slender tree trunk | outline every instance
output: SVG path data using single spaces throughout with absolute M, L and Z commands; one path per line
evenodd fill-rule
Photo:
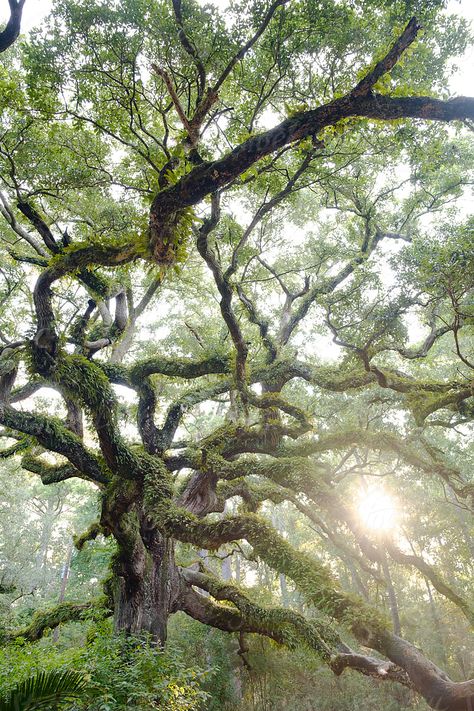
M 241 581 L 241 563 L 240 556 L 238 553 L 234 556 L 235 562 L 235 578 L 237 585 L 240 585 Z
M 368 601 L 369 597 L 367 589 L 364 584 L 355 566 L 352 562 L 349 557 L 343 559 L 350 573 L 351 577 L 352 585 L 363 598 Z
M 232 573 L 230 557 L 225 557 L 222 559 L 221 568 L 221 575 L 223 580 L 226 581 L 230 581 L 232 578 Z
M 401 626 L 399 614 L 398 605 L 396 594 L 393 584 L 388 563 L 387 561 L 386 554 L 383 553 L 382 568 L 387 588 L 388 597 L 394 632 L 397 636 L 401 636 Z
M 279 577 L 280 589 L 281 595 L 281 599 L 283 607 L 289 607 L 289 600 L 286 576 L 280 572 Z
M 55 504 L 52 499 L 48 499 L 47 503 L 47 507 L 44 513 L 42 525 L 40 543 L 36 558 L 36 568 L 38 573 L 42 573 L 48 568 L 48 555 L 55 517 Z
M 448 661 L 447 661 L 441 624 L 436 607 L 435 601 L 433 597 L 431 587 L 428 580 L 424 578 L 428 594 L 431 615 L 435 632 L 438 639 L 440 660 L 445 670 L 448 666 Z
M 68 579 L 69 579 L 71 559 L 72 559 L 73 547 L 73 543 L 70 543 L 67 552 L 66 557 L 61 574 L 61 583 L 60 592 L 58 598 L 58 602 L 61 603 L 64 601 Z M 59 639 L 59 625 L 54 629 L 53 638 L 53 642 L 57 643 Z

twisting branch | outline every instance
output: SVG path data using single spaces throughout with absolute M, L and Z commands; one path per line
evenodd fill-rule
M 212 273 L 221 297 L 220 306 L 222 316 L 228 328 L 237 353 L 236 366 L 236 378 L 238 388 L 243 391 L 246 379 L 246 363 L 248 352 L 248 347 L 241 330 L 231 304 L 233 295 L 232 288 L 226 275 L 223 271 L 216 254 L 210 247 L 208 243 L 208 238 L 219 222 L 220 216 L 220 195 L 216 192 L 212 197 L 212 207 L 211 216 L 204 221 L 198 233 L 197 244 L 198 251 L 206 262 Z
M 34 249 L 36 253 L 43 257 L 48 257 L 48 252 L 23 228 L 16 219 L 12 208 L 8 202 L 4 194 L 0 191 L 0 212 L 15 233 L 29 244 Z
M 30 222 L 35 228 L 42 238 L 46 247 L 53 253 L 57 254 L 60 250 L 52 233 L 48 225 L 35 208 L 25 201 L 19 201 L 17 204 L 19 210 Z
M 71 621 L 98 619 L 102 619 L 107 612 L 104 598 L 99 598 L 83 603 L 67 602 L 63 602 L 48 610 L 40 610 L 34 614 L 30 623 L 25 627 L 12 631 L 8 630 L 6 635 L 8 640 L 13 640 L 21 637 L 26 639 L 27 641 L 34 642 L 41 639 L 47 629 L 54 629 L 59 625 Z
M 383 60 L 349 93 L 315 109 L 299 113 L 260 135 L 250 138 L 235 148 L 232 152 L 217 160 L 200 164 L 171 187 L 163 190 L 154 197 L 150 212 L 150 236 L 152 244 L 158 242 L 161 234 L 173 224 L 173 217 L 179 210 L 198 203 L 207 195 L 214 193 L 232 181 L 261 159 L 301 139 L 318 134 L 323 128 L 337 124 L 340 120 L 352 117 L 373 118 L 386 121 L 412 117 L 427 120 L 450 121 L 474 118 L 474 98 L 459 97 L 446 102 L 428 97 L 392 97 L 373 93 L 370 89 L 379 77 L 391 69 L 415 37 L 419 27 L 417 20 L 413 18 L 401 36 Z M 235 56 L 214 86 L 215 93 L 242 55 L 249 49 L 264 30 L 276 9 L 287 0 L 276 0 L 267 13 L 259 31 Z
M 394 348 L 403 358 L 412 359 L 424 358 L 428 353 L 436 341 L 451 330 L 453 330 L 451 326 L 446 324 L 438 327 L 436 325 L 436 313 L 434 312 L 430 320 L 430 332 L 425 339 L 421 346 L 417 348 Z
M 8 405 L 0 402 L 0 420 L 5 426 L 33 437 L 44 447 L 49 450 L 65 456 L 74 466 L 83 478 L 90 479 L 99 484 L 105 484 L 108 480 L 107 471 L 98 458 L 86 448 L 80 439 L 57 420 L 41 415 L 18 411 Z
M 345 669 L 352 669 L 375 679 L 385 681 L 394 681 L 413 690 L 414 686 L 405 670 L 389 661 L 363 655 L 352 652 L 342 652 L 334 655 L 330 663 L 330 667 L 337 676 L 341 675 Z
M 343 593 L 326 568 L 314 558 L 295 550 L 264 521 L 250 515 L 225 518 L 218 522 L 208 523 L 186 516 L 179 522 L 175 512 L 170 523 L 176 538 L 212 549 L 237 539 L 245 538 L 254 547 L 255 553 L 274 569 L 292 579 L 309 602 L 344 624 L 348 625 L 355 637 L 363 644 L 379 652 L 389 659 L 392 665 L 381 669 L 398 673 L 396 667 L 406 672 L 402 678 L 418 692 L 433 708 L 454 711 L 465 711 L 474 700 L 474 680 L 463 682 L 454 682 L 441 670 L 424 656 L 422 652 L 408 642 L 388 631 L 385 620 L 361 600 Z M 359 666 L 364 666 L 367 673 L 374 674 L 373 661 L 363 663 L 354 656 L 352 666 L 360 671 Z M 335 672 L 352 664 L 344 665 L 344 658 L 339 660 L 337 654 L 333 660 Z M 385 675 L 379 672 L 379 679 Z
M 158 193 L 153 201 L 150 212 L 150 232 L 152 240 L 158 239 L 164 225 L 169 224 L 172 216 L 179 210 L 198 203 L 207 195 L 214 193 L 240 175 L 262 158 L 287 145 L 318 133 L 327 126 L 335 125 L 343 119 L 353 117 L 378 119 L 385 121 L 404 118 L 419 118 L 424 120 L 451 121 L 474 117 L 474 98 L 458 97 L 445 102 L 429 97 L 392 97 L 370 93 L 354 97 L 349 94 L 321 107 L 298 114 L 266 132 L 248 139 L 222 158 L 198 166 L 172 186 Z
M 242 616 L 242 622 L 241 631 L 249 631 L 267 635 L 279 642 L 291 647 L 295 646 L 295 635 L 320 656 L 328 662 L 331 657 L 331 650 L 340 643 L 339 637 L 329 625 L 320 622 L 307 620 L 297 612 L 284 608 L 263 608 L 256 604 L 239 588 L 227 581 L 222 582 L 209 573 L 204 573 L 187 568 L 181 570 L 182 576 L 187 583 L 210 593 L 214 599 L 233 603 Z
M 41 480 L 44 485 L 61 482 L 75 477 L 84 478 L 84 474 L 71 464 L 67 463 L 59 465 L 53 465 L 30 453 L 26 453 L 22 458 L 21 463 L 24 469 L 40 476 Z
M 366 656 L 355 653 L 340 640 L 333 629 L 323 624 L 307 620 L 297 613 L 284 608 L 263 608 L 255 604 L 239 589 L 229 583 L 221 584 L 212 576 L 185 568 L 182 572 L 184 580 L 189 584 L 205 590 L 217 600 L 230 600 L 235 607 L 218 605 L 192 588 L 184 588 L 181 609 L 196 620 L 228 632 L 251 633 L 262 634 L 273 639 L 280 644 L 293 648 L 298 640 L 325 660 L 336 675 L 340 675 L 347 667 L 366 675 L 383 681 L 395 681 L 413 689 L 410 679 L 404 670 L 389 661 Z M 333 645 L 335 649 L 331 655 L 329 645 Z
M 257 309 L 253 301 L 247 296 L 242 287 L 241 283 L 237 283 L 236 287 L 239 298 L 241 302 L 247 310 L 249 320 L 258 327 L 262 341 L 269 355 L 269 361 L 271 362 L 275 360 L 278 354 L 277 345 L 269 332 L 270 322 L 257 312 Z
M 0 52 L 4 52 L 13 44 L 20 34 L 22 13 L 25 2 L 25 0 L 8 0 L 10 11 L 10 17 L 5 28 L 0 34 Z

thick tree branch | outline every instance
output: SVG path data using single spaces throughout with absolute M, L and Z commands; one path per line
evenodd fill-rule
M 29 453 L 23 456 L 21 461 L 22 467 L 26 470 L 39 475 L 43 484 L 46 485 L 63 481 L 75 477 L 84 478 L 84 474 L 71 464 L 69 462 L 61 465 L 53 465 Z
M 188 569 L 180 571 L 187 583 L 210 593 L 215 600 L 232 602 L 242 615 L 241 631 L 255 632 L 271 637 L 277 641 L 293 648 L 296 643 L 295 636 L 325 660 L 329 661 L 331 654 L 331 649 L 340 643 L 338 636 L 329 625 L 316 621 L 309 621 L 300 614 L 285 608 L 263 608 L 255 603 L 239 588 L 227 581 L 221 581 L 210 574 Z
M 150 213 L 150 232 L 152 240 L 157 239 L 174 214 L 182 208 L 196 204 L 209 194 L 215 193 L 264 157 L 285 146 L 306 137 L 318 134 L 325 127 L 334 125 L 343 119 L 354 117 L 387 121 L 404 118 L 412 118 L 447 122 L 457 120 L 474 119 L 474 98 L 458 97 L 445 102 L 431 97 L 393 97 L 370 93 L 357 96 L 346 95 L 318 108 L 300 113 L 266 132 L 249 139 L 222 158 L 198 166 L 174 185 L 160 192 L 153 201 Z
M 105 484 L 108 480 L 108 474 L 96 456 L 85 447 L 79 437 L 62 425 L 59 420 L 41 415 L 18 411 L 4 403 L 0 403 L 0 420 L 5 426 L 33 437 L 44 447 L 49 450 L 65 456 L 83 477 L 91 480 L 98 484 Z
M 0 33 L 0 52 L 4 52 L 13 44 L 20 34 L 22 13 L 25 1 L 26 0 L 8 0 L 10 8 L 10 17 L 5 28 Z
M 42 238 L 45 245 L 51 252 L 55 254 L 59 253 L 60 249 L 48 225 L 35 208 L 25 201 L 19 201 L 17 204 L 19 210 L 30 222 L 35 228 Z
M 10 641 L 21 637 L 30 642 L 38 641 L 48 629 L 54 629 L 59 625 L 67 622 L 89 620 L 95 618 L 102 619 L 107 609 L 104 597 L 84 603 L 63 602 L 48 610 L 40 610 L 35 613 L 30 623 L 25 627 L 12 631 L 6 631 L 6 637 Z
M 330 665 L 333 672 L 338 676 L 347 668 L 354 670 L 380 681 L 394 681 L 407 687 L 413 689 L 413 685 L 406 671 L 389 661 L 377 658 L 367 656 L 353 652 L 343 652 L 335 654 L 331 660 Z
M 255 553 L 274 569 L 291 578 L 309 602 L 347 626 L 359 641 L 386 656 L 395 665 L 407 673 L 409 682 L 433 708 L 445 711 L 466 711 L 474 701 L 474 680 L 466 682 L 454 682 L 411 644 L 389 632 L 384 619 L 362 601 L 348 595 L 341 590 L 325 567 L 314 558 L 295 550 L 263 520 L 250 516 L 230 517 L 214 523 L 205 523 L 187 515 L 180 524 L 175 513 L 170 522 L 174 534 L 181 540 L 211 549 L 234 540 L 245 538 L 254 548 Z M 370 663 L 366 663 L 366 669 L 370 670 Z

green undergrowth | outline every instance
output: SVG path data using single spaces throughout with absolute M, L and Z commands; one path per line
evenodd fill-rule
M 53 644 L 50 637 L 32 645 L 21 639 L 0 649 L 0 698 L 5 698 L 10 690 L 26 679 L 43 671 L 56 670 L 76 670 L 84 674 L 87 683 L 80 699 L 65 703 L 58 708 L 70 711 L 127 711 L 132 708 L 141 711 L 197 711 L 206 708 L 208 695 L 202 685 L 211 672 L 192 663 L 187 664 L 178 650 L 169 647 L 165 650 L 158 648 L 146 637 L 128 637 L 113 635 L 111 623 L 107 621 L 85 627 L 87 637 L 83 645 L 66 648 Z

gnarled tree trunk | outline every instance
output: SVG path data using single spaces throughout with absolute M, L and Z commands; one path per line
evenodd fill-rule
M 118 563 L 113 587 L 114 609 L 114 625 L 116 630 L 132 634 L 149 631 L 155 641 L 163 644 L 167 636 L 167 624 L 169 615 L 177 609 L 180 588 L 178 571 L 174 559 L 174 541 L 154 531 L 146 547 L 139 539 L 129 560 Z

